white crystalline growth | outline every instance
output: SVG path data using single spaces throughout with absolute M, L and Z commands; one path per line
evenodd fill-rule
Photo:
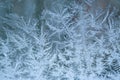
M 119 9 L 115 6 L 114 8 L 111 3 L 107 4 L 102 2 L 108 2 L 103 0 L 68 0 L 55 0 L 45 0 L 44 8 L 42 12 L 41 19 L 39 20 L 33 19 L 31 18 L 26 20 L 22 17 L 20 17 L 14 14 L 10 14 L 5 17 L 1 17 L 2 23 L 0 26 L 0 79 L 3 80 L 119 80 L 120 78 L 120 61 L 119 63 L 120 57 L 120 26 Z M 95 7 L 96 3 L 98 6 Z M 41 22 L 41 26 L 40 23 L 38 23 Z

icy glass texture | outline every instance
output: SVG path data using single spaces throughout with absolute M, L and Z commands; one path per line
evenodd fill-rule
M 120 15 L 120 0 L 0 0 L 0 80 L 120 80 Z

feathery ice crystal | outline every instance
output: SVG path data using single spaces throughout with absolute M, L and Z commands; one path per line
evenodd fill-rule
M 5 80 L 119 80 L 120 78 L 120 24 L 119 9 L 111 4 L 107 5 L 102 3 L 95 8 L 95 2 L 98 0 L 61 0 L 49 0 L 45 0 L 44 4 L 44 8 L 40 16 L 41 16 L 39 20 L 32 18 L 26 19 L 17 15 L 13 13 L 9 14 L 4 17 L 0 17 L 0 79 Z

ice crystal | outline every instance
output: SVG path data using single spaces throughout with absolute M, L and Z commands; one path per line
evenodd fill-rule
M 119 10 L 118 6 L 114 5 L 111 0 L 108 3 L 108 0 L 104 1 L 105 0 L 61 0 L 46 0 L 44 2 L 44 8 L 39 18 L 36 19 L 34 16 L 35 9 L 32 9 L 32 13 L 26 17 L 25 15 L 21 16 L 16 12 L 6 13 L 6 11 L 4 17 L 2 12 L 0 15 L 0 79 L 3 80 L 119 80 L 120 78 L 120 40 L 120 23 Z M 1 1 L 0 4 L 2 6 L 1 4 L 6 3 L 3 1 Z M 9 2 L 7 2 L 12 4 L 12 0 Z M 6 7 L 9 11 L 11 9 Z M 20 3 L 23 0 L 19 0 Z

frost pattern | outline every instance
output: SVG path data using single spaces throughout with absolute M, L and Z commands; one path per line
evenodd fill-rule
M 16 14 L 10 14 L 0 18 L 3 22 L 0 25 L 0 79 L 7 80 L 119 80 L 120 78 L 120 27 L 119 9 L 110 5 L 106 6 L 106 9 L 99 6 L 94 9 L 95 6 L 91 5 L 97 0 L 69 0 L 71 1 L 64 0 L 61 3 L 61 0 L 45 0 L 44 11 L 43 9 L 42 14 L 39 20 L 31 18 L 27 19 L 21 17 Z M 41 22 L 41 26 L 40 23 L 38 23 Z
M 14 14 L 11 14 L 7 16 L 5 17 L 7 18 L 3 18 L 4 22 L 3 21 L 3 26 L 1 26 L 1 27 L 5 34 L 6 38 L 4 41 L 1 37 L 0 40 L 0 58 L 1 76 L 5 77 L 5 80 L 28 80 L 39 79 L 42 67 L 42 65 L 44 65 L 43 61 L 42 63 L 41 60 L 42 58 L 45 53 L 44 54 L 45 39 L 45 35 L 43 31 L 42 30 L 42 26 L 41 29 L 38 29 L 37 25 L 38 21 L 33 19 L 28 19 L 30 20 L 26 21 L 21 17 L 18 16 Z

